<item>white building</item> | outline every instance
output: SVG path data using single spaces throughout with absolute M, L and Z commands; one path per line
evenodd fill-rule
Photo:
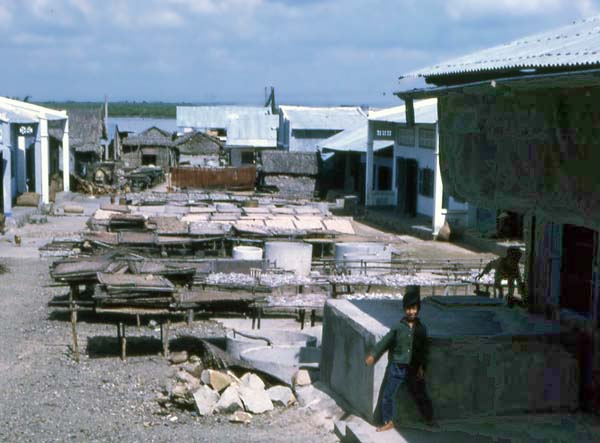
M 62 173 L 64 191 L 69 191 L 69 143 L 68 120 L 66 111 L 58 111 L 28 103 L 3 97 L 0 97 L 0 147 L 2 180 L 0 182 L 0 190 L 2 197 L 0 201 L 0 208 L 6 216 L 12 215 L 12 205 L 17 196 L 25 192 L 35 192 L 40 194 L 44 203 L 50 203 L 50 177 L 55 174 Z
M 277 145 L 281 149 L 298 152 L 315 152 L 320 142 L 342 131 L 355 128 L 366 122 L 367 114 L 359 107 L 320 107 L 290 106 L 286 105 L 279 107 L 280 112 Z
M 452 219 L 453 223 L 466 226 L 468 222 L 468 204 L 444 193 L 439 164 L 439 137 L 438 132 L 437 99 L 415 102 L 414 107 L 415 125 L 407 125 L 405 107 L 401 106 L 370 113 L 368 123 L 368 138 L 367 143 L 365 191 L 366 206 L 394 206 L 407 215 L 422 215 L 432 219 L 432 235 L 436 238 L 447 217 Z M 383 140 L 393 144 L 393 153 L 389 163 L 376 162 L 375 152 Z M 382 187 L 382 177 L 391 177 L 391 187 L 389 179 L 385 179 Z

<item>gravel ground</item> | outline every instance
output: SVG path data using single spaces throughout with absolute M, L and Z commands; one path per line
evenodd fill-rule
M 114 326 L 95 322 L 84 316 L 78 326 L 79 343 L 82 350 L 82 359 L 79 365 L 70 356 L 70 325 L 65 316 L 54 316 L 46 305 L 51 296 L 65 289 L 43 288 L 49 283 L 48 262 L 35 258 L 1 258 L 0 262 L 8 266 L 11 272 L 0 276 L 0 334 L 4 351 L 0 355 L 0 442 L 57 442 L 70 441 L 137 442 L 189 441 L 206 442 L 336 442 L 336 437 L 325 429 L 314 426 L 304 411 L 296 407 L 255 416 L 250 425 L 230 424 L 224 416 L 196 417 L 190 412 L 176 413 L 177 421 L 162 414 L 154 398 L 173 370 L 159 354 L 158 333 L 145 327 L 139 333 L 133 325 L 127 329 L 132 351 L 126 363 L 121 362 L 116 353 L 116 333 Z M 199 337 L 222 335 L 222 328 L 212 321 L 200 320 L 190 329 L 184 323 L 176 324 L 175 334 Z

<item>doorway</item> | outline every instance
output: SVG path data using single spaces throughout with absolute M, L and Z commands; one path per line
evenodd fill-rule
M 35 143 L 32 143 L 27 147 L 26 152 L 26 184 L 28 192 L 36 192 L 36 175 L 35 152 Z
M 561 289 L 560 307 L 572 310 L 586 316 L 591 315 L 593 282 L 593 267 L 596 243 L 596 232 L 588 228 L 565 224 L 563 228 L 562 249 L 562 263 L 560 275 Z
M 418 176 L 418 164 L 415 159 L 397 158 L 396 181 L 398 187 L 397 198 L 397 204 L 398 210 L 402 213 L 415 217 L 417 213 L 417 198 Z

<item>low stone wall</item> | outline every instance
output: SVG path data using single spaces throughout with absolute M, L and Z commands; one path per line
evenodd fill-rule
M 578 407 L 578 370 L 575 358 L 560 346 L 559 325 L 501 306 L 443 306 L 434 302 L 424 301 L 420 317 L 428 328 L 430 349 L 426 376 L 428 389 L 437 419 L 460 419 L 492 415 L 502 415 L 538 411 L 572 410 Z M 364 358 L 373 346 L 402 315 L 401 301 L 364 301 L 360 303 L 343 300 L 330 300 L 325 307 L 321 366 L 321 378 L 359 413 L 372 423 L 378 422 L 377 404 L 387 362 L 385 355 L 371 368 L 364 365 Z M 414 403 L 405 389 L 399 389 L 398 421 L 419 419 Z

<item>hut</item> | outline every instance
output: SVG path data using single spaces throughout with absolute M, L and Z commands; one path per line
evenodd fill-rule
M 161 167 L 166 170 L 177 163 L 177 152 L 171 134 L 155 126 L 153 126 L 138 134 L 130 135 L 122 140 L 122 154 L 121 158 L 126 168 L 133 168 L 152 165 Z
M 318 174 L 318 161 L 316 152 L 293 152 L 274 150 L 262 151 L 261 160 L 262 163 L 260 175 L 260 183 L 264 186 L 275 188 L 282 197 L 291 198 L 299 198 L 312 199 L 316 188 L 316 178 Z
M 102 161 L 105 153 L 107 133 L 104 115 L 104 111 L 102 107 L 92 109 L 80 108 L 67 109 L 67 113 L 69 117 L 69 129 L 71 153 L 71 172 L 83 178 L 90 178 L 89 176 L 92 172 L 92 164 Z
M 178 161 L 179 165 L 185 165 L 203 167 L 218 167 L 221 163 L 221 157 L 223 153 L 223 143 L 217 138 L 198 131 L 193 131 L 184 134 L 176 138 L 173 143 L 178 155 Z

